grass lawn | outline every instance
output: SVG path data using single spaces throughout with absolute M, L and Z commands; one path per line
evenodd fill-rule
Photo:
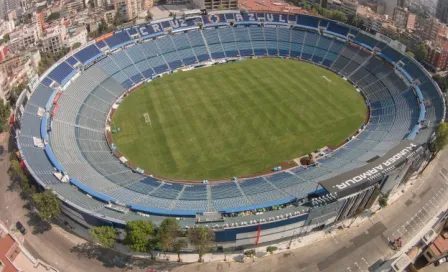
M 293 159 L 327 145 L 338 145 L 357 130 L 366 116 L 366 107 L 364 101 L 351 84 L 331 72 L 308 63 L 291 60 L 273 59 L 258 59 L 220 65 L 213 67 L 168 75 L 144 85 L 127 97 L 119 107 L 113 117 L 113 123 L 122 130 L 113 136 L 114 143 L 127 159 L 153 174 L 174 179 L 209 179 L 226 178 L 258 173 L 288 160 Z M 150 122 L 145 121 L 144 113 L 149 115 Z

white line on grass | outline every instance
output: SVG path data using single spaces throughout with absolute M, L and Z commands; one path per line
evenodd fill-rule
M 145 122 L 150 124 L 152 128 L 152 124 L 148 113 L 144 113 L 143 115 L 145 119 Z

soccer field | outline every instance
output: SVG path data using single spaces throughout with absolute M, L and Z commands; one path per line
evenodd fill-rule
M 364 101 L 351 84 L 332 72 L 308 63 L 293 60 L 271 59 L 256 59 L 243 61 L 168 75 L 144 85 L 128 96 L 118 108 L 112 119 L 116 127 L 120 127 L 120 132 L 113 135 L 113 140 L 118 149 L 128 160 L 133 162 L 139 167 L 156 175 L 174 179 L 213 179 L 247 175 L 264 171 L 285 161 L 293 159 L 327 145 L 332 146 L 338 145 L 359 128 L 365 119 L 367 110 Z

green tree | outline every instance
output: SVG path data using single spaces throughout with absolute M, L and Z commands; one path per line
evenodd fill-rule
M 210 229 L 206 227 L 202 226 L 197 226 L 199 227 L 193 228 L 188 230 L 187 236 L 190 242 L 195 248 L 197 251 L 199 255 L 199 262 L 203 261 L 202 256 L 203 258 L 203 255 L 211 250 L 213 246 L 212 242 L 213 242 L 215 236 L 214 232 Z
M 426 60 L 427 56 L 427 50 L 425 44 L 421 43 L 417 46 L 417 47 L 414 53 L 415 54 L 415 58 L 417 61 L 421 61 Z
M 253 259 L 253 261 L 255 261 L 254 258 L 256 254 L 256 253 L 255 249 L 251 249 L 244 252 L 245 257 L 246 256 Z
M 173 246 L 173 250 L 178 256 L 178 262 L 181 262 L 180 253 L 184 247 L 185 248 L 187 245 L 187 243 L 185 239 L 178 239 L 174 242 Z
M 278 247 L 273 246 L 269 246 L 266 248 L 266 252 L 270 252 L 268 253 L 273 254 L 274 251 L 278 250 Z
M 435 143 L 438 150 L 440 150 L 444 149 L 448 142 L 448 124 L 444 122 L 442 122 L 437 126 L 436 131 L 436 138 Z
M 89 229 L 89 233 L 93 238 L 95 242 L 99 243 L 102 247 L 111 249 L 114 245 L 117 234 L 117 230 L 115 228 L 108 226 L 99 226 L 101 227 L 96 227 Z
M 415 54 L 411 51 L 406 51 L 406 54 L 411 57 L 414 58 L 415 58 Z
M 11 39 L 10 38 L 9 34 L 5 34 L 3 37 L 3 41 L 6 42 L 7 42 Z
M 30 183 L 29 179 L 27 175 L 24 171 L 19 161 L 15 156 L 15 151 L 11 152 L 10 164 L 10 168 L 8 170 L 8 174 L 11 180 L 12 181 L 16 184 L 18 184 L 23 193 L 30 195 L 36 192 L 36 187 Z
M 155 239 L 155 229 L 153 224 L 151 221 L 143 220 L 138 220 L 132 221 L 127 222 L 126 227 L 126 236 L 125 243 L 129 246 L 131 250 L 138 252 L 145 252 L 150 253 L 152 260 L 154 257 L 152 251 L 154 249 Z
M 448 83 L 446 78 L 438 74 L 435 74 L 432 78 L 439 86 L 442 92 L 447 92 L 448 87 Z
M 160 225 L 158 231 L 157 230 L 159 246 L 164 252 L 169 251 L 174 251 L 174 246 L 176 242 L 177 236 L 178 238 L 181 232 L 181 228 L 179 222 L 174 218 L 165 218 Z
M 334 10 L 336 11 L 331 11 L 328 17 L 333 20 L 339 21 L 341 22 L 345 22 L 347 21 L 347 17 L 346 16 L 343 12 L 339 11 Z
M 378 201 L 381 208 L 383 208 L 387 206 L 388 202 L 388 195 L 384 195 L 380 196 L 380 197 Z
M 60 206 L 60 202 L 57 198 L 55 194 L 50 190 L 45 190 L 44 192 L 40 193 L 35 193 L 31 196 L 36 205 L 37 208 L 39 212 L 39 216 L 40 216 L 42 220 L 48 221 L 51 218 L 60 214 L 61 213 Z
M 7 123 L 10 117 L 10 110 L 9 103 L 5 104 L 4 103 L 3 99 L 0 99 L 0 133 L 6 131 L 8 127 L 8 125 Z
M 364 21 L 357 16 L 355 15 L 349 15 L 347 18 L 347 24 L 354 26 L 358 28 L 363 28 L 364 26 Z
M 56 12 L 55 13 L 51 13 L 47 18 L 47 21 L 52 21 L 56 20 L 60 18 L 60 13 Z
M 75 42 L 72 46 L 72 50 L 74 50 L 78 48 L 82 45 L 80 42 Z

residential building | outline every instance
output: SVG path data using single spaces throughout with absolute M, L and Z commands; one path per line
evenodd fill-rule
M 14 21 L 10 20 L 1 20 L 0 18 L 0 38 L 1 38 L 6 34 L 11 32 L 15 29 L 15 25 Z
M 384 9 L 382 14 L 387 15 L 390 17 L 392 17 L 395 9 L 396 7 L 403 8 L 405 7 L 405 1 L 403 0 L 383 0 L 382 2 L 384 6 Z
M 10 92 L 8 80 L 7 76 L 2 72 L 0 70 L 0 99 L 2 99 L 4 104 L 6 102 L 6 98 L 5 94 Z M 0 257 L 0 271 L 4 272 L 3 271 L 2 268 L 5 269 L 1 266 L 4 265 L 2 262 Z M 0 232 L 1 234 L 1 229 Z M 0 242 L 1 244 L 1 240 Z
M 108 23 L 113 23 L 115 19 L 116 12 L 115 10 L 112 10 L 104 12 L 104 20 Z
M 65 7 L 70 15 L 74 15 L 84 9 L 84 5 L 83 0 L 69 0 L 64 2 L 63 1 L 62 7 Z
M 28 48 L 36 46 L 39 38 L 38 37 L 38 32 L 36 27 L 22 27 L 10 33 L 10 40 L 8 44 L 10 51 L 15 52 Z
M 127 7 L 126 0 L 114 0 L 114 10 L 116 14 L 115 16 L 118 16 L 119 18 L 123 18 L 127 19 Z
M 367 31 L 372 32 L 379 32 L 381 31 L 383 22 L 387 21 L 388 17 L 387 15 L 381 15 L 375 12 L 370 8 L 372 7 L 362 6 L 358 6 L 357 11 L 357 16 L 363 21 Z
M 438 0 L 436 10 L 436 18 L 440 20 L 440 21 L 444 23 L 448 23 L 448 0 Z
M 356 15 L 358 6 L 358 2 L 355 0 L 356 1 L 346 0 L 340 0 L 342 1 L 336 0 L 328 0 L 327 4 L 327 8 L 329 9 L 342 11 L 346 16 L 351 16 Z
M 88 35 L 87 31 L 86 26 L 82 26 L 80 27 L 75 27 L 67 29 L 67 33 L 65 37 L 64 43 L 66 47 L 72 48 L 75 43 L 79 43 L 82 45 L 86 44 Z
M 44 33 L 45 19 L 45 14 L 42 10 L 41 12 L 34 12 L 32 18 L 32 23 L 36 25 L 36 28 L 39 39 L 40 38 L 42 37 Z
M 427 58 L 425 62 L 428 66 L 432 68 L 433 71 L 443 71 L 447 69 L 448 61 L 448 46 L 442 47 L 438 47 L 430 43 L 427 47 L 428 53 Z
M 423 253 L 423 255 L 429 263 L 432 263 L 439 259 L 448 255 L 448 234 L 447 232 L 443 232 L 443 233 L 437 236 L 437 237 L 428 247 Z
M 3 0 L 1 1 L 0 2 L 0 19 L 5 19 L 10 11 L 15 10 L 20 7 L 19 1 L 17 0 Z
M 0 64 L 5 58 L 6 60 L 6 58 L 8 54 L 8 46 L 4 45 L 0 45 Z
M 427 20 L 423 27 L 423 32 L 420 33 L 421 39 L 429 41 L 433 43 L 437 43 L 442 41 L 444 37 L 446 37 L 448 33 L 448 27 L 437 19 L 436 18 L 432 18 L 428 20 Z
M 407 10 L 407 9 L 399 7 L 394 8 L 393 19 L 394 23 L 395 21 L 395 26 L 400 29 L 414 29 L 416 20 L 416 16 Z
M 17 272 L 20 270 L 15 266 L 14 261 L 18 254 L 21 252 L 19 246 L 16 242 L 11 235 L 10 235 L 2 228 L 0 228 L 0 271 L 7 272 Z M 0 95 L 1 96 L 2 91 Z
M 114 8 L 115 12 L 119 17 L 125 21 L 129 21 L 134 19 L 138 17 L 138 16 L 141 12 L 149 10 L 152 6 L 153 4 L 153 0 L 115 0 L 114 4 Z
M 216 10 L 224 9 L 225 10 L 233 10 L 238 9 L 238 0 L 192 0 L 192 2 L 195 6 L 195 7 L 199 9 Z
M 60 51 L 64 46 L 64 42 L 66 34 L 66 28 L 62 25 L 60 26 L 55 26 L 46 30 L 46 32 L 45 36 L 41 38 L 41 51 L 44 52 L 48 52 L 55 53 Z

